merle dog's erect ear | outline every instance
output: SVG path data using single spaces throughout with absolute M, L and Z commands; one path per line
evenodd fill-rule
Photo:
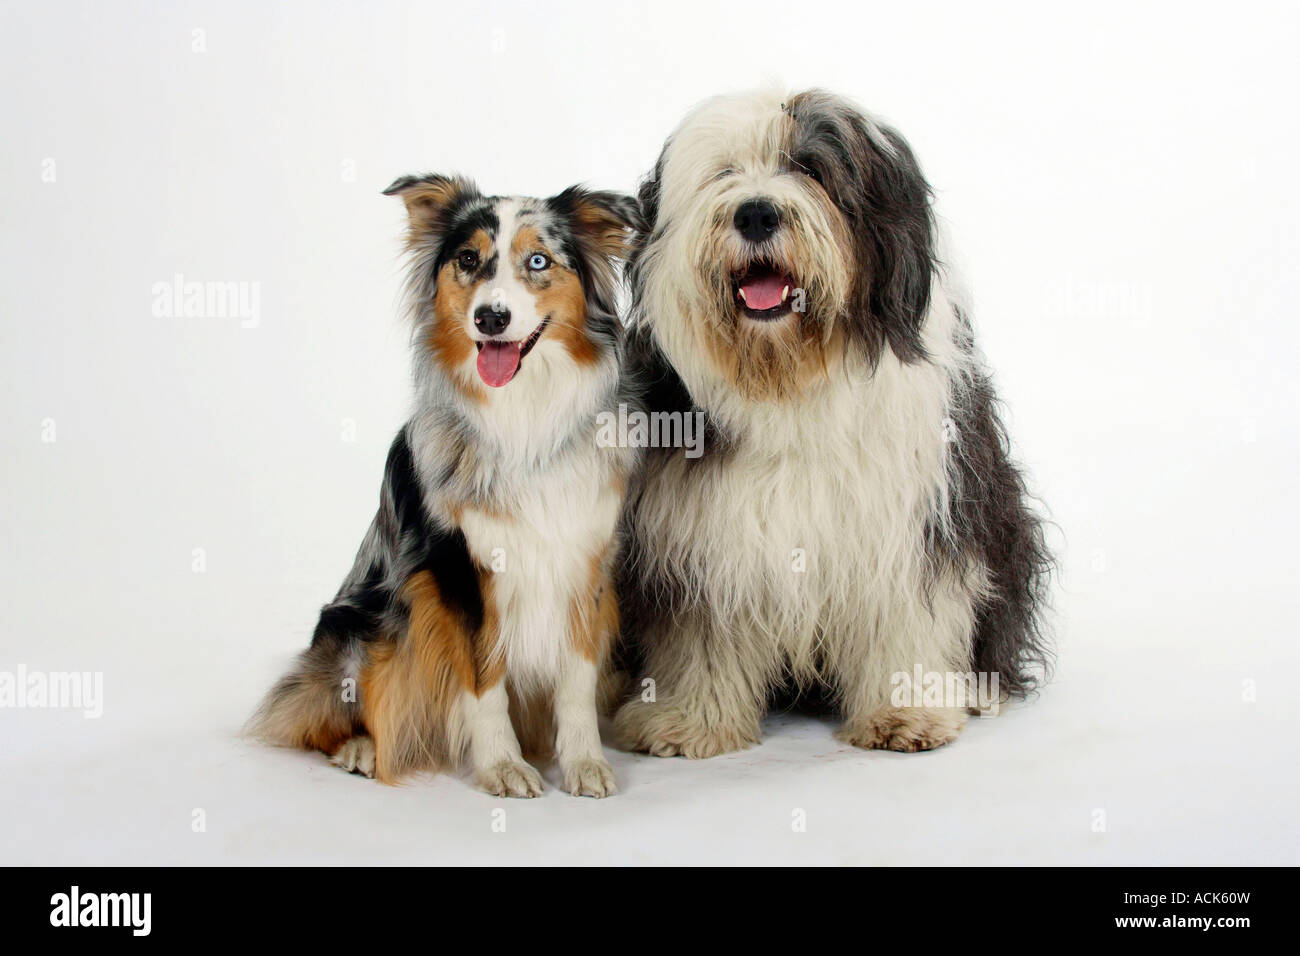
M 465 177 L 431 174 L 422 176 L 410 176 L 399 178 L 384 191 L 384 195 L 398 195 L 404 200 L 410 223 L 410 238 L 412 242 L 431 233 L 439 233 L 445 230 L 455 210 L 467 201 L 480 195 L 474 183 Z
M 568 221 L 576 239 L 583 248 L 584 253 L 597 255 L 610 259 L 626 257 L 631 232 L 640 228 L 640 218 L 636 202 L 632 197 L 613 192 L 588 190 L 579 186 L 572 186 L 546 201 L 549 207 Z

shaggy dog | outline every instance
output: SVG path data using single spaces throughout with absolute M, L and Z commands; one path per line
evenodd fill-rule
M 860 747 L 912 751 L 939 747 L 959 735 L 971 706 L 996 707 L 999 698 L 1029 691 L 1047 657 L 1041 615 L 1050 568 L 1040 521 L 1029 505 L 961 299 L 939 255 L 929 186 L 902 136 L 839 96 L 812 90 L 788 97 L 760 94 L 714 99 L 691 113 L 671 137 L 638 195 L 645 224 L 629 262 L 633 301 L 633 343 L 653 411 L 704 412 L 708 437 L 702 457 L 653 448 L 627 513 L 630 548 L 622 576 L 627 640 L 640 661 L 642 695 L 622 705 L 614 724 L 623 744 L 658 755 L 710 756 L 754 745 L 773 694 L 785 686 L 827 696 L 844 718 L 838 737 Z M 976 675 L 997 682 L 993 701 L 930 691 L 974 686 Z

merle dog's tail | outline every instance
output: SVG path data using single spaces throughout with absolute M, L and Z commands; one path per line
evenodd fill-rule
M 326 607 L 311 646 L 299 655 L 291 668 L 269 691 L 248 723 L 246 733 L 273 745 L 320 750 L 331 755 L 351 737 L 364 732 L 358 701 L 357 682 L 366 653 L 364 643 L 351 635 L 332 633 L 324 628 L 330 609 Z

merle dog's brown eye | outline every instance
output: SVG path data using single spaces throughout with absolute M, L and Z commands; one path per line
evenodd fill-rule
M 823 182 L 822 176 L 819 170 L 813 166 L 801 165 L 801 171 L 810 178 L 820 184 Z
M 459 253 L 457 258 L 458 264 L 463 271 L 471 271 L 479 264 L 479 257 L 478 253 L 472 250 L 464 250 Z

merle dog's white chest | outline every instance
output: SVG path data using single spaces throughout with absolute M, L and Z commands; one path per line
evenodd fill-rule
M 621 497 L 595 469 L 569 468 L 555 474 L 536 477 L 520 496 L 517 508 L 502 512 L 466 508 L 460 521 L 473 561 L 492 572 L 487 596 L 495 608 L 501 634 L 494 654 L 504 655 L 507 673 L 515 683 L 548 683 L 559 672 L 571 634 L 575 602 L 592 587 L 596 565 L 602 560 L 613 538 Z

